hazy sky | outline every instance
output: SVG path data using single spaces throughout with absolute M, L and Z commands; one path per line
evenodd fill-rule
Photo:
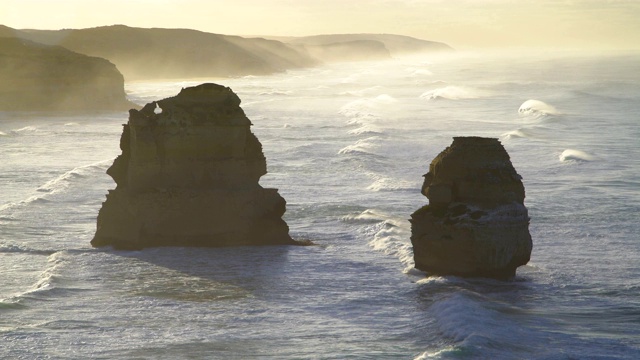
M 640 49 L 640 0 L 0 0 L 0 24 L 16 28 L 58 29 L 63 28 L 82 28 L 116 24 L 143 27 L 189 28 L 216 33 L 242 35 L 305 35 L 335 33 L 394 33 L 445 42 L 457 48 L 518 46 L 531 47 L 605 48 Z

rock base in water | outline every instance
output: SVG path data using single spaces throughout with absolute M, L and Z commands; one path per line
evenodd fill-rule
M 529 223 L 528 211 L 524 205 L 524 188 L 520 177 L 513 167 L 506 151 L 497 139 L 474 137 L 456 137 L 451 145 L 433 160 L 425 177 L 422 193 L 429 199 L 429 204 L 411 215 L 412 233 L 411 239 L 414 251 L 415 267 L 432 274 L 505 279 L 515 276 L 516 268 L 529 262 L 532 246 L 532 240 L 528 229 Z
M 110 191 L 98 215 L 96 234 L 91 242 L 93 246 L 112 246 L 123 249 L 136 249 L 155 246 L 208 246 L 276 245 L 301 244 L 289 237 L 287 224 L 281 219 L 287 204 L 275 189 L 263 189 L 258 182 L 260 177 L 266 173 L 266 162 L 260 142 L 250 131 L 251 123 L 240 107 L 240 99 L 228 88 L 214 84 L 204 84 L 184 89 L 176 96 L 148 104 L 141 111 L 131 110 L 129 121 L 124 127 L 120 145 L 123 152 L 106 172 L 118 183 L 116 189 Z

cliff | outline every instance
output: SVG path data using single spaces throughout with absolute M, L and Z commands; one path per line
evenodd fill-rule
M 217 77 L 227 77 L 270 74 L 298 68 L 312 67 L 327 62 L 373 60 L 387 59 L 399 55 L 424 52 L 433 52 L 453 51 L 448 45 L 399 35 L 385 34 L 355 34 L 321 35 L 305 37 L 254 37 L 250 38 L 210 33 L 187 29 L 138 28 L 121 25 L 115 25 L 84 29 L 42 30 L 16 30 L 0 26 L 0 34 L 5 34 L 48 45 L 59 45 L 76 52 L 107 59 L 116 65 L 127 80 Z
M 319 63 L 305 52 L 278 41 L 259 38 L 249 38 L 209 33 L 187 29 L 138 28 L 119 25 L 83 29 L 47 30 L 22 30 L 19 36 L 41 43 L 59 45 L 74 51 L 92 56 L 106 58 L 115 64 L 127 80 L 214 77 L 228 77 L 250 75 L 265 75 L 290 69 L 314 66 Z
M 122 110 L 135 106 L 126 100 L 123 77 L 113 64 L 106 60 L 76 53 L 59 46 L 48 46 L 13 37 L 0 38 L 0 109 L 5 111 L 38 110 Z
M 107 171 L 117 184 L 116 190 L 110 190 L 98 216 L 96 233 L 91 243 L 95 247 L 111 245 L 116 248 L 135 249 L 154 246 L 221 246 L 299 244 L 288 235 L 288 226 L 282 219 L 286 203 L 276 190 L 262 188 L 258 183 L 261 176 L 266 174 L 266 162 L 260 142 L 250 131 L 251 123 L 240 107 L 240 100 L 231 89 L 215 84 L 203 84 L 198 86 L 183 89 L 177 96 L 150 103 L 141 110 L 130 110 L 129 121 L 124 127 L 120 143 L 122 153 Z
M 506 151 L 497 139 L 474 137 L 455 137 L 453 143 L 433 160 L 425 177 L 422 192 L 429 200 L 429 204 L 411 215 L 413 249 L 416 268 L 433 274 L 448 275 L 490 277 L 502 279 L 514 276 L 517 267 L 525 264 L 529 261 L 532 248 L 532 240 L 528 229 L 529 221 L 528 212 L 524 204 L 525 193 L 521 178 L 514 168 Z
M 311 56 L 324 62 L 366 61 L 390 59 L 391 55 L 389 51 L 384 44 L 378 41 L 366 40 L 356 40 L 352 41 L 338 42 L 333 43 L 313 45 L 303 45 L 302 48 L 308 52 Z
M 362 41 L 371 42 L 375 42 L 386 49 L 390 56 L 399 56 L 409 54 L 446 52 L 453 51 L 453 48 L 443 43 L 419 39 L 408 36 L 389 34 L 332 34 L 328 35 L 318 35 L 302 37 L 288 37 L 274 38 L 292 44 L 300 45 L 305 47 L 326 46 L 334 46 L 337 44 L 357 44 Z

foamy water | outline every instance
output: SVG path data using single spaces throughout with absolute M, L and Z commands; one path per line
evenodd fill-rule
M 121 150 L 117 146 L 127 113 L 59 115 L 0 113 L 0 271 L 0 314 L 1 358 L 22 359 L 138 358 L 411 359 L 637 359 L 640 355 L 640 142 L 640 55 L 593 57 L 572 54 L 542 58 L 424 57 L 376 63 L 349 63 L 262 77 L 249 77 L 220 81 L 237 92 L 266 154 L 269 173 L 261 179 L 263 186 L 276 187 L 287 201 L 286 219 L 295 238 L 313 240 L 318 246 L 220 249 L 162 248 L 128 252 L 91 248 L 89 242 L 95 230 L 95 218 L 106 193 L 115 184 L 104 172 Z M 430 161 L 458 135 L 492 136 L 502 140 L 525 184 L 534 248 L 530 264 L 519 269 L 513 282 L 428 276 L 414 269 L 408 216 L 428 201 L 419 192 Z M 166 97 L 201 81 L 127 83 L 129 98 L 140 104 Z

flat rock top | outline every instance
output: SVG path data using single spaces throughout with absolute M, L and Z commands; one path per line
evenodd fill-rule
M 212 83 L 205 83 L 192 87 L 183 88 L 178 95 L 158 101 L 158 104 L 163 110 L 172 106 L 192 106 L 196 104 L 200 105 L 230 108 L 238 108 L 241 102 L 240 98 L 228 87 Z
M 143 126 L 151 124 L 160 125 L 178 125 L 182 126 L 199 125 L 242 126 L 250 126 L 251 123 L 240 106 L 241 100 L 230 88 L 212 83 L 206 83 L 191 87 L 183 88 L 178 95 L 149 103 L 140 111 L 130 110 L 130 119 L 133 125 Z M 157 106 L 162 110 L 157 114 Z
M 524 189 L 520 177 L 513 166 L 507 152 L 498 139 L 478 137 L 454 137 L 453 143 L 434 158 L 431 163 L 423 185 L 423 194 L 428 197 L 430 201 L 435 203 L 466 202 L 499 203 L 515 201 L 520 203 L 524 202 Z

